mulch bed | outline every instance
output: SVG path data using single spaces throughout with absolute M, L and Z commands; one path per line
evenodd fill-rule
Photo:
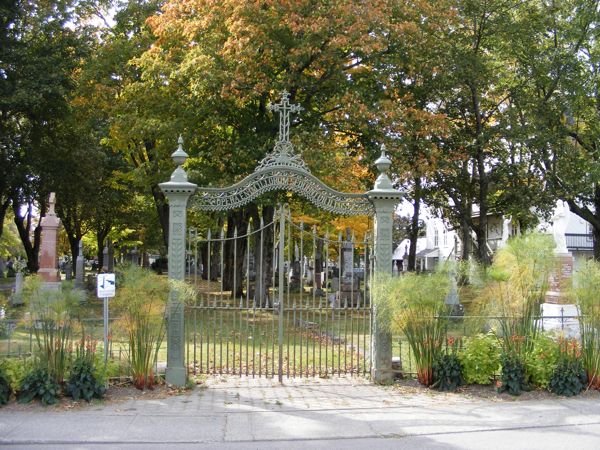
M 498 393 L 495 385 L 474 385 L 462 386 L 455 392 L 441 392 L 434 389 L 427 388 L 414 379 L 403 379 L 397 381 L 393 386 L 394 390 L 402 394 L 407 395 L 423 394 L 441 399 L 450 397 L 454 399 L 458 398 L 482 400 L 497 402 L 532 401 L 563 399 L 567 397 L 558 396 L 546 390 L 540 389 L 533 389 L 528 392 L 524 392 L 519 396 L 513 396 L 507 393 Z M 574 398 L 586 398 L 600 400 L 600 391 L 596 390 L 586 390 Z

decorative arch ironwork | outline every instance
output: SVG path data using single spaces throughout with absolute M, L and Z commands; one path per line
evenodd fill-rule
M 280 113 L 279 136 L 272 152 L 265 156 L 259 163 L 253 173 L 234 185 L 222 188 L 198 187 L 195 195 L 191 201 L 192 208 L 207 211 L 226 211 L 246 205 L 265 193 L 275 191 L 291 191 L 305 198 L 319 208 L 336 214 L 349 216 L 354 215 L 372 215 L 376 212 L 371 202 L 366 194 L 356 194 L 340 192 L 329 187 L 312 174 L 300 155 L 295 153 L 292 144 L 289 140 L 290 112 L 298 112 L 303 108 L 289 103 L 289 94 L 284 90 L 280 103 L 273 105 L 269 105 L 269 109 Z

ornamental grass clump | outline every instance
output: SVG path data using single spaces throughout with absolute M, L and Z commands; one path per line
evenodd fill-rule
M 445 343 L 445 334 L 448 311 L 448 307 L 445 303 L 445 299 L 450 287 L 450 281 L 447 274 L 437 273 L 419 275 L 411 273 L 398 277 L 379 277 L 374 284 L 375 309 L 378 322 L 392 333 L 401 334 L 406 338 L 414 356 L 418 381 L 429 388 L 434 382 L 434 376 L 433 369 L 434 363 L 442 353 L 442 348 Z
M 126 267 L 119 275 L 117 294 L 114 301 L 114 306 L 121 321 L 116 325 L 126 333 L 129 346 L 127 353 L 134 386 L 139 389 L 152 389 L 156 382 L 154 370 L 157 360 L 159 350 L 165 336 L 165 309 L 169 293 L 169 286 L 168 279 L 136 266 Z
M 589 387 L 595 389 L 600 389 L 600 297 L 598 293 L 600 292 L 600 265 L 594 261 L 588 261 L 584 266 L 577 271 L 574 282 L 574 292 L 580 312 L 579 320 L 581 336 L 581 361 L 588 378 Z
M 542 234 L 528 234 L 512 238 L 496 255 L 492 265 L 487 274 L 488 278 L 484 298 L 492 315 L 497 317 L 497 325 L 495 331 L 499 337 L 502 349 L 502 383 L 510 383 L 509 388 L 501 387 L 502 391 L 506 390 L 513 395 L 519 395 L 521 390 L 528 390 L 525 362 L 527 355 L 533 351 L 534 344 L 539 332 L 537 317 L 540 305 L 543 301 L 548 287 L 549 275 L 555 267 L 555 258 L 553 252 L 554 242 L 551 236 Z
M 35 275 L 27 278 L 22 292 L 29 303 L 29 313 L 26 320 L 31 328 L 33 336 L 34 347 L 35 367 L 44 369 L 54 380 L 58 384 L 63 384 L 71 358 L 72 340 L 73 332 L 77 322 L 77 311 L 80 305 L 84 300 L 85 293 L 72 289 L 72 285 L 64 284 L 58 289 L 44 289 L 41 279 Z

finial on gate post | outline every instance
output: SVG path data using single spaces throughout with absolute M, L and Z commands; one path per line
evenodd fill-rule
M 171 154 L 172 160 L 176 163 L 178 167 L 183 165 L 186 161 L 188 157 L 188 155 L 183 149 L 183 143 L 184 143 L 183 139 L 181 135 L 179 135 L 178 142 L 178 146 L 176 150 Z
M 391 166 L 392 162 L 386 154 L 386 149 L 384 143 L 381 146 L 381 154 L 379 158 L 375 161 L 375 165 L 379 173 L 379 175 L 375 183 L 374 187 L 374 191 L 384 190 L 388 190 L 393 189 L 393 186 L 387 172 Z
M 181 134 L 178 139 L 178 147 L 171 155 L 172 160 L 174 161 L 177 167 L 173 172 L 171 176 L 171 182 L 182 182 L 186 183 L 188 181 L 187 174 L 182 166 L 187 161 L 188 155 L 183 149 L 183 139 Z

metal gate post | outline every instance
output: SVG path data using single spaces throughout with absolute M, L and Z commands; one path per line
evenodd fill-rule
M 169 202 L 169 220 L 168 275 L 169 279 L 185 281 L 186 260 L 185 255 L 186 221 L 187 204 L 190 196 L 196 191 L 196 185 L 188 182 L 186 173 L 181 166 L 185 163 L 187 156 L 182 147 L 184 141 L 180 135 L 178 142 L 178 148 L 171 156 L 178 166 L 172 174 L 170 181 L 159 185 Z M 167 358 L 166 379 L 167 383 L 180 387 L 186 386 L 187 373 L 184 362 L 185 335 L 184 330 L 184 306 L 178 294 L 177 290 L 172 287 L 169 296 L 167 311 L 168 326 L 167 331 Z
M 284 311 L 283 307 L 284 279 L 284 249 L 285 227 L 285 209 L 284 205 L 281 205 L 280 210 L 279 239 L 278 262 L 279 271 L 278 290 L 279 315 L 278 322 L 278 343 L 279 351 L 278 374 L 278 380 L 281 384 L 283 381 L 283 326 L 284 322 L 283 319 Z
M 374 242 L 375 264 L 375 274 L 392 274 L 392 255 L 393 251 L 392 244 L 393 217 L 394 211 L 402 196 L 400 192 L 394 188 L 386 172 L 391 165 L 391 161 L 385 154 L 385 147 L 382 146 L 382 153 L 375 163 L 379 174 L 373 189 L 366 194 L 375 207 L 375 230 Z M 394 380 L 391 363 L 392 357 L 392 337 L 389 331 L 382 328 L 377 316 L 377 300 L 375 297 L 372 316 L 373 320 L 371 353 L 372 357 L 372 380 L 377 383 L 388 383 Z

